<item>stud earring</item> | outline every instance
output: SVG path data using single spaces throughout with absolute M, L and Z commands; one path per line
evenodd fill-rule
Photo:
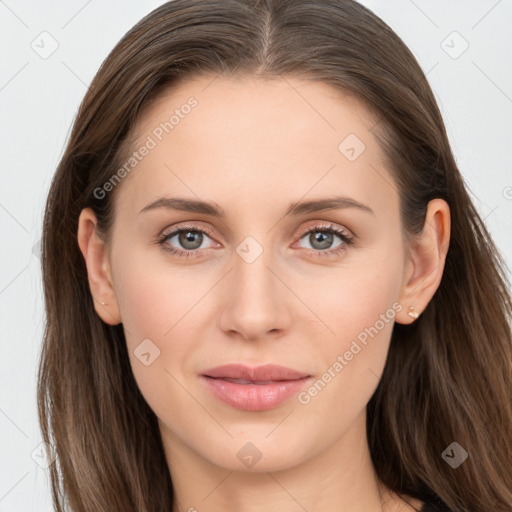
M 105 302 L 101 302 L 101 305 L 104 306 L 107 304 Z
M 416 319 L 420 316 L 419 315 L 418 313 L 414 311 L 414 307 L 412 306 L 410 306 L 408 314 L 411 318 Z

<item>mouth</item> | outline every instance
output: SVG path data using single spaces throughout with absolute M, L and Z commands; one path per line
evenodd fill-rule
M 205 376 L 215 378 L 243 380 L 250 382 L 265 382 L 297 380 L 309 376 L 307 373 L 301 372 L 284 366 L 272 364 L 266 364 L 261 366 L 253 367 L 240 364 L 228 364 L 212 368 L 202 373 Z
M 261 411 L 275 408 L 282 404 L 295 394 L 299 392 L 312 377 L 311 375 L 278 365 L 266 365 L 253 368 L 241 365 L 225 365 L 207 371 L 200 376 L 209 391 L 218 399 L 236 409 L 248 411 Z
M 232 382 L 238 384 L 245 384 L 243 385 L 250 384 L 261 385 L 274 384 L 278 382 L 288 382 L 290 381 L 282 380 L 277 380 L 259 381 L 247 380 L 243 379 L 223 378 L 219 378 L 227 382 Z M 210 377 L 208 378 L 212 378 L 214 377 Z

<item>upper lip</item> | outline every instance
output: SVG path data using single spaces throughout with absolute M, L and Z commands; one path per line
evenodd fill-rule
M 290 368 L 279 365 L 272 364 L 268 364 L 256 367 L 251 367 L 239 364 L 228 364 L 209 369 L 202 373 L 202 375 L 215 378 L 219 378 L 242 379 L 255 382 L 262 381 L 295 380 L 311 376 L 309 374 L 294 370 Z

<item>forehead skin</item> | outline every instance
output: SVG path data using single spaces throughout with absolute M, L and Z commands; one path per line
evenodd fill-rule
M 130 149 L 136 151 L 151 139 L 150 150 L 123 179 L 116 190 L 116 219 L 133 224 L 139 220 L 138 212 L 148 203 L 162 196 L 180 196 L 214 201 L 223 207 L 229 220 L 224 226 L 230 232 L 248 221 L 248 216 L 259 217 L 268 229 L 281 219 L 291 202 L 335 195 L 346 195 L 372 207 L 377 224 L 390 221 L 389 214 L 396 218 L 398 211 L 398 195 L 391 176 L 384 167 L 382 151 L 370 130 L 375 124 L 375 120 L 360 102 L 323 83 L 288 77 L 269 80 L 250 76 L 228 77 L 207 77 L 185 81 L 165 91 L 143 113 L 136 126 L 135 137 Z M 191 96 L 198 104 L 180 116 L 178 122 L 166 132 L 162 128 L 176 110 L 181 110 Z M 355 147 L 357 159 L 353 159 L 350 147 Z

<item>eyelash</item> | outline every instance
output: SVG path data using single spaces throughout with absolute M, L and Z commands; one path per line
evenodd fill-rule
M 304 236 L 316 231 L 339 235 L 343 243 L 338 247 L 334 249 L 324 250 L 309 249 L 310 253 L 323 257 L 330 257 L 337 256 L 347 250 L 348 246 L 352 245 L 354 241 L 352 237 L 348 235 L 346 231 L 330 223 L 328 224 L 319 224 L 309 227 L 299 238 L 300 241 Z M 165 251 L 177 256 L 189 258 L 199 256 L 200 249 L 187 251 L 175 248 L 165 243 L 175 235 L 185 231 L 189 231 L 211 235 L 211 230 L 192 225 L 185 225 L 178 228 L 169 233 L 164 233 L 157 241 Z

